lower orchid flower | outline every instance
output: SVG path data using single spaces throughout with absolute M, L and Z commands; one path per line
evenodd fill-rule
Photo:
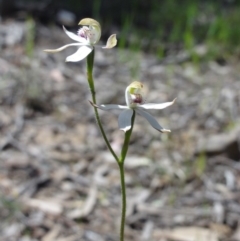
M 95 20 L 90 18 L 85 18 L 85 19 L 80 20 L 79 25 L 83 25 L 83 27 L 79 29 L 79 31 L 75 34 L 66 30 L 66 29 L 63 25 L 63 28 L 64 32 L 73 40 L 77 41 L 77 43 L 73 43 L 65 45 L 57 49 L 48 49 L 44 50 L 45 52 L 52 53 L 59 52 L 71 46 L 79 46 L 78 50 L 73 54 L 69 56 L 66 58 L 66 62 L 77 62 L 82 60 L 83 59 L 92 52 L 93 49 L 95 44 L 99 41 L 101 34 L 101 27 L 99 23 Z M 109 49 L 114 47 L 117 43 L 116 34 L 112 34 L 108 39 L 105 47 L 101 47 L 104 48 Z
M 143 84 L 139 82 L 135 81 L 129 85 L 126 89 L 125 91 L 125 95 L 126 105 L 108 104 L 96 105 L 92 103 L 91 104 L 96 107 L 102 110 L 122 109 L 123 110 L 120 114 L 118 119 L 118 123 L 120 130 L 122 130 L 125 132 L 131 129 L 132 122 L 132 118 L 134 111 L 139 114 L 147 120 L 153 128 L 163 133 L 166 132 L 171 132 L 171 131 L 160 126 L 160 125 L 157 121 L 152 115 L 145 111 L 145 110 L 152 109 L 163 109 L 167 107 L 172 105 L 175 101 L 177 99 L 175 99 L 171 102 L 167 102 L 159 104 L 152 103 L 144 104 L 143 103 L 143 99 L 142 94 Z

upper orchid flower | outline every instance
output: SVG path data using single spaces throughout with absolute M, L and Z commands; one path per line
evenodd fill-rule
M 132 116 L 134 111 L 142 116 L 149 122 L 152 127 L 161 132 L 171 132 L 171 131 L 160 126 L 156 119 L 151 115 L 147 112 L 144 110 L 151 109 L 163 109 L 167 107 L 172 105 L 175 101 L 175 98 L 172 102 L 168 102 L 160 104 L 148 103 L 150 104 L 141 104 L 143 103 L 143 99 L 142 94 L 143 84 L 139 82 L 136 81 L 132 83 L 127 87 L 125 92 L 126 106 L 113 104 L 103 105 L 94 105 L 92 102 L 91 104 L 98 108 L 103 110 L 120 109 L 124 109 L 120 114 L 118 120 L 119 128 L 125 132 L 131 129 L 131 124 Z
M 90 18 L 85 18 L 85 19 L 80 20 L 79 25 L 84 25 L 78 30 L 77 34 L 67 31 L 65 27 L 63 25 L 63 29 L 66 34 L 73 40 L 77 41 L 79 43 L 73 43 L 65 45 L 57 49 L 48 49 L 43 51 L 51 53 L 59 52 L 70 46 L 79 46 L 78 50 L 73 54 L 69 56 L 66 58 L 66 62 L 77 62 L 83 59 L 89 54 L 90 54 L 94 47 L 94 46 L 99 40 L 101 36 L 101 27 L 99 23 L 95 20 Z M 105 47 L 102 47 L 109 49 L 114 47 L 117 43 L 116 34 L 112 34 L 108 39 Z

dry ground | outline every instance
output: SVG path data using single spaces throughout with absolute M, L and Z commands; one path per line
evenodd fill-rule
M 52 55 L 42 52 L 46 48 L 56 48 L 71 42 L 60 29 L 53 27 L 36 26 L 36 37 L 32 55 L 26 53 L 27 24 L 12 21 L 0 22 L 0 149 L 0 235 L 2 241 L 78 241 L 118 241 L 118 229 L 121 203 L 119 175 L 116 163 L 108 152 L 95 123 L 93 111 L 88 101 L 90 97 L 86 80 L 85 61 L 77 63 L 65 63 L 65 58 L 74 51 L 71 47 L 58 54 Z M 139 115 L 137 117 L 126 162 L 126 175 L 128 202 L 126 232 L 126 240 L 169 241 L 203 241 L 240 240 L 240 117 L 240 72 L 239 63 L 231 61 L 221 65 L 214 60 L 196 65 L 188 61 L 177 61 L 177 56 L 172 56 L 171 64 L 141 52 L 135 53 L 118 49 L 106 50 L 99 48 L 96 52 L 95 68 L 94 72 L 98 103 L 115 103 L 124 104 L 124 91 L 135 75 L 146 87 L 146 102 L 165 102 L 177 97 L 176 103 L 165 110 L 152 112 L 163 126 L 172 130 L 172 134 L 161 134 L 154 130 Z M 115 150 L 119 153 L 123 139 L 123 133 L 117 129 L 117 112 L 100 112 L 106 132 Z

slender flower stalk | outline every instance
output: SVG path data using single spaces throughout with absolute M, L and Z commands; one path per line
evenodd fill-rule
M 87 57 L 87 74 L 88 82 L 92 98 L 92 101 L 95 105 L 96 103 L 96 99 L 94 82 L 92 72 L 93 72 L 94 60 L 94 49 Z M 101 120 L 100 120 L 97 108 L 94 105 L 94 110 L 96 121 L 99 127 L 100 131 L 107 146 L 109 150 L 117 162 L 119 162 L 119 160 L 116 154 L 112 148 L 107 138 L 104 130 L 102 126 Z
M 132 124 L 130 130 L 125 133 L 125 137 L 124 142 L 122 149 L 120 158 L 118 163 L 119 167 L 121 184 L 121 188 L 122 206 L 121 218 L 120 227 L 120 241 L 124 241 L 124 233 L 126 214 L 127 203 L 126 198 L 126 189 L 125 180 L 124 163 L 128 149 L 129 145 L 129 143 L 133 128 L 135 119 L 135 113 L 133 113 L 131 124 Z
M 124 165 L 124 163 L 118 163 L 119 167 L 120 174 L 121 188 L 121 197 L 122 201 L 121 212 L 120 231 L 120 241 L 124 241 L 124 232 L 125 228 L 126 212 L 127 205 L 126 194 L 125 176 Z

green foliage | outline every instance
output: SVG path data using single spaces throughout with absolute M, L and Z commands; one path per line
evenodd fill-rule
M 29 58 L 31 58 L 33 54 L 34 50 L 34 46 L 35 46 L 34 42 L 35 36 L 35 22 L 32 17 L 29 17 L 27 20 L 27 25 L 26 23 L 27 29 L 26 38 L 25 47 L 26 53 Z
M 95 19 L 99 19 L 100 16 L 99 15 L 100 13 L 101 1 L 97 0 L 93 0 L 92 11 L 94 18 Z
M 239 26 L 240 18 L 240 4 L 237 2 L 231 5 L 225 6 L 223 1 L 211 1 L 189 0 L 177 1 L 179 0 L 165 0 L 160 2 L 157 0 L 152 0 L 149 6 L 145 6 L 141 0 L 138 5 L 133 1 L 130 10 L 132 11 L 122 12 L 121 19 L 121 32 L 119 44 L 120 48 L 140 49 L 144 48 L 145 51 L 156 53 L 158 57 L 162 57 L 174 48 L 176 51 L 181 50 L 185 50 L 189 52 L 195 63 L 201 58 L 194 50 L 197 44 L 205 45 L 207 49 L 206 55 L 211 58 L 225 57 L 239 50 L 240 36 L 240 30 Z
M 206 156 L 203 152 L 200 156 L 199 155 L 195 161 L 195 172 L 197 176 L 201 177 L 204 172 L 206 168 L 207 161 Z
M 0 193 L 0 205 L 1 217 L 5 219 L 6 221 L 11 219 L 19 210 L 21 210 L 20 204 L 17 200 L 11 199 L 11 200 L 7 198 Z

